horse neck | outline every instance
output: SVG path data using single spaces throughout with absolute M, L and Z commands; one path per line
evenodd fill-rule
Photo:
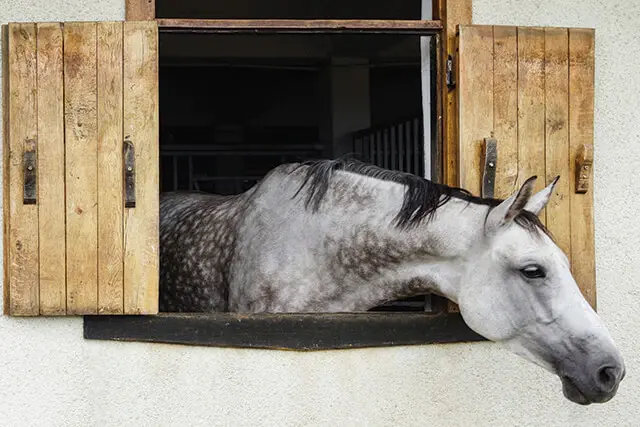
M 362 177 L 355 179 L 360 181 L 351 186 L 353 193 L 350 199 L 336 193 L 327 201 L 334 206 L 327 206 L 322 210 L 333 217 L 333 229 L 328 231 L 334 246 L 334 269 L 341 279 L 352 283 L 351 289 L 359 295 L 354 299 L 372 307 L 381 302 L 433 292 L 456 301 L 463 264 L 469 255 L 469 251 L 475 241 L 482 235 L 484 221 L 488 207 L 453 198 L 436 210 L 434 216 L 408 228 L 401 228 L 394 225 L 393 220 L 402 205 L 405 188 L 399 184 Z M 336 179 L 335 188 L 344 191 L 345 185 Z

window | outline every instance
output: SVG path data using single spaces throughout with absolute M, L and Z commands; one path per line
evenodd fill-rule
M 413 35 L 325 35 L 192 35 L 160 34 L 160 185 L 160 191 L 196 190 L 219 194 L 238 194 L 251 188 L 272 169 L 283 163 L 334 157 L 350 154 L 382 167 L 414 173 L 421 176 L 429 175 L 431 138 L 430 131 L 432 115 L 429 88 L 422 90 L 423 80 L 431 80 L 422 72 L 430 58 L 422 58 L 420 37 Z M 428 311 L 431 300 L 428 295 L 384 304 L 375 311 Z
M 490 26 L 462 26 L 457 37 L 454 24 L 470 21 L 470 10 L 463 7 L 444 15 L 444 2 L 435 4 L 436 17 L 447 16 L 445 21 L 419 21 L 422 6 L 409 2 L 390 19 L 382 2 L 371 3 L 371 8 L 349 7 L 350 2 L 326 2 L 321 9 L 296 10 L 285 1 L 273 1 L 272 8 L 226 9 L 216 2 L 128 1 L 127 14 L 150 22 L 67 24 L 18 24 L 4 29 L 4 78 L 5 170 L 5 262 L 12 260 L 5 277 L 5 313 L 13 315 L 85 315 L 85 338 L 113 339 L 243 347 L 317 349 L 482 340 L 465 325 L 454 305 L 437 296 L 421 296 L 385 304 L 368 313 L 235 315 L 157 314 L 157 234 L 157 190 L 192 189 L 232 195 L 246 190 L 278 163 L 321 157 L 332 157 L 354 152 L 380 166 L 412 172 L 480 192 L 484 165 L 481 150 L 484 139 L 493 135 L 499 141 L 495 191 L 499 197 L 513 167 L 527 168 L 517 163 L 544 140 L 544 159 L 559 155 L 562 140 L 572 156 L 582 152 L 589 176 L 590 111 L 579 113 L 576 104 L 588 109 L 592 93 L 591 32 L 560 29 L 530 33 L 528 28 L 506 30 Z M 561 217 L 573 208 L 585 213 L 580 221 L 569 220 L 571 250 L 593 260 L 592 199 L 572 187 L 563 190 L 573 201 L 555 208 Z M 583 99 L 546 96 L 537 83 L 542 79 L 562 87 L 573 84 L 584 88 Z M 594 296 L 591 263 L 574 269 L 586 282 L 583 293 Z M 558 117 L 527 110 L 526 99 L 557 113 Z M 500 113 L 513 111 L 513 99 L 521 115 L 512 123 L 504 122 Z M 547 131 L 546 122 L 560 123 L 575 135 Z M 548 42 L 542 56 L 531 55 L 541 37 Z M 564 157 L 563 172 L 575 175 L 576 166 Z M 280 6 L 291 15 L 271 21 Z M 507 129 L 518 128 L 518 136 L 508 143 Z M 522 155 L 513 162 L 506 152 L 515 148 Z M 545 175 L 554 171 L 554 162 L 546 160 Z M 508 32 L 522 31 L 521 43 Z M 561 48 L 563 35 L 567 36 L 566 53 Z M 571 57 L 571 39 L 579 53 Z M 238 15 L 249 9 L 255 16 Z

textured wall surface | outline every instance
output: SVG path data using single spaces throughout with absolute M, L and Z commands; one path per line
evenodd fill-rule
M 83 341 L 81 319 L 19 319 L 0 317 L 0 426 L 138 426 L 145 425 L 270 426 L 575 426 L 636 426 L 640 403 L 637 397 L 640 379 L 636 369 L 640 360 L 640 298 L 637 238 L 640 233 L 637 169 L 640 165 L 640 32 L 640 1 L 567 0 L 560 2 L 549 0 L 474 0 L 475 23 L 596 27 L 596 126 L 595 173 L 597 260 L 599 311 L 624 353 L 628 371 L 617 397 L 606 405 L 580 407 L 563 399 L 559 379 L 488 343 L 298 354 L 291 352 L 199 348 L 131 343 L 112 343 Z M 123 0 L 29 0 L 0 0 L 0 21 L 123 19 Z

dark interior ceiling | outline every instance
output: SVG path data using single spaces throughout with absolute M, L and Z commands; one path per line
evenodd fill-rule
M 156 18 L 226 19 L 421 19 L 421 0 L 406 0 L 398 1 L 376 0 L 234 0 L 156 0 Z

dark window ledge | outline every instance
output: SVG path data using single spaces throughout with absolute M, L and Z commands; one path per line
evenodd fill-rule
M 237 314 L 233 313 L 205 314 L 163 314 L 152 316 L 84 316 L 84 339 L 162 343 L 222 347 L 292 350 L 304 351 L 377 347 L 480 341 L 486 340 L 467 327 L 459 313 L 433 315 L 422 313 L 365 313 L 316 314 Z

